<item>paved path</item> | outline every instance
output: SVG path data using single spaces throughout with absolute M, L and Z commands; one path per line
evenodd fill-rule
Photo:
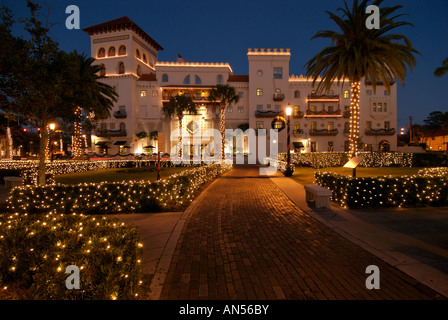
M 257 167 L 238 166 L 233 170 L 217 180 L 203 193 L 187 219 L 176 248 L 161 294 L 160 299 L 375 299 L 432 299 L 441 297 L 437 293 L 365 250 L 341 236 L 294 205 L 269 177 L 259 177 Z M 365 284 L 366 279 L 365 268 L 370 265 L 377 265 L 381 272 L 381 288 L 377 290 L 367 290 Z

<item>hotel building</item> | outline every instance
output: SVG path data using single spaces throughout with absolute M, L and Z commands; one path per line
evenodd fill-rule
M 266 139 L 269 146 L 269 130 L 276 115 L 286 118 L 284 113 L 287 106 L 294 108 L 291 118 L 291 147 L 293 152 L 315 152 L 348 151 L 348 141 L 350 106 L 350 83 L 336 84 L 324 95 L 317 95 L 309 78 L 293 75 L 290 69 L 291 50 L 287 49 L 248 49 L 247 54 L 249 65 L 248 74 L 236 74 L 228 63 L 189 62 L 183 61 L 167 62 L 159 61 L 158 54 L 163 47 L 127 17 L 123 17 L 83 29 L 91 37 L 91 54 L 104 68 L 104 82 L 114 87 L 119 95 L 110 118 L 101 121 L 98 128 L 92 135 L 91 152 L 99 153 L 108 143 L 108 154 L 156 152 L 170 153 L 172 147 L 177 143 L 177 139 L 170 140 L 170 132 L 178 127 L 178 118 L 167 119 L 161 111 L 164 102 L 168 102 L 170 97 L 179 94 L 189 95 L 198 106 L 198 115 L 184 115 L 183 126 L 190 128 L 193 121 L 200 121 L 202 131 L 213 128 L 219 129 L 219 106 L 207 100 L 210 90 L 218 84 L 226 84 L 234 87 L 239 96 L 239 102 L 226 108 L 226 128 L 233 129 L 241 128 L 268 129 Z M 395 151 L 397 147 L 397 92 L 395 83 L 388 95 L 384 86 L 377 86 L 376 93 L 368 83 L 362 82 L 361 87 L 360 120 L 360 140 L 365 151 Z M 278 152 L 286 152 L 287 130 L 278 133 Z M 136 136 L 141 132 L 151 133 L 151 137 L 140 139 Z

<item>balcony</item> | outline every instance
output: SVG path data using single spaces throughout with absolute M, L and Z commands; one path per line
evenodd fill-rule
M 309 109 L 306 112 L 305 117 L 310 117 L 308 118 L 317 117 L 330 117 L 338 118 L 342 117 L 342 114 L 340 109 L 339 109 L 335 111 L 329 111 L 325 110 L 317 111 L 313 111 Z
M 293 113 L 293 118 L 300 119 L 304 117 L 304 112 L 300 111 L 296 112 Z
M 261 111 L 257 110 L 256 112 L 255 110 L 255 117 L 260 118 L 271 118 L 282 115 L 282 111 L 274 111 L 270 110 L 266 111 Z
M 102 129 L 95 131 L 96 136 L 101 137 L 123 137 L 127 136 L 127 134 L 126 130 L 100 130 Z
M 310 136 L 336 136 L 338 133 L 338 129 L 331 129 L 333 130 L 324 129 L 320 130 L 316 129 L 310 129 Z
M 294 129 L 293 132 L 294 135 L 299 135 L 304 133 L 303 129 Z
M 312 95 L 308 95 L 308 101 L 319 102 L 339 102 L 340 100 L 339 95 L 326 95 L 324 94 L 320 95 L 314 94 L 310 94 Z
M 127 115 L 126 111 L 122 110 L 118 111 L 115 111 L 113 115 L 114 115 L 115 118 L 119 119 L 123 119 L 127 117 Z
M 382 129 L 367 129 L 365 130 L 365 134 L 369 136 L 388 136 L 395 135 L 396 133 L 396 129 L 393 128 L 389 129 L 384 128 Z
M 273 94 L 273 100 L 276 101 L 283 101 L 285 99 L 285 95 L 283 93 L 279 93 L 277 92 Z

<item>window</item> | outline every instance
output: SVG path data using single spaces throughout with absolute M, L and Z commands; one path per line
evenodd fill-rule
M 102 77 L 106 75 L 106 71 L 105 66 L 104 64 L 100 64 L 101 71 L 100 69 L 99 75 Z
M 195 84 L 198 85 L 202 84 L 202 82 L 200 78 L 200 76 L 199 78 L 196 74 L 195 77 Z
M 373 112 L 376 112 L 377 111 L 377 107 L 376 103 L 373 103 Z
M 328 106 L 328 113 L 333 113 L 334 111 L 334 106 Z
M 257 105 L 257 111 L 263 111 L 263 105 Z
M 110 123 L 110 130 L 115 130 L 115 123 Z
M 313 106 L 310 106 L 310 111 L 314 113 L 315 111 L 316 113 L 316 109 L 317 109 L 315 105 L 311 105 Z
M 377 106 L 377 110 L 378 112 L 382 112 L 383 111 L 382 107 L 382 103 L 378 103 Z
M 385 121 L 384 123 L 384 127 L 386 130 L 390 130 L 390 122 L 389 121 Z
M 263 129 L 263 121 L 257 121 L 256 124 L 256 129 Z
M 256 92 L 257 96 L 262 96 L 263 94 L 263 89 L 259 88 L 255 90 L 257 91 Z
M 282 79 L 282 68 L 274 68 L 273 73 L 274 79 Z
M 147 61 L 147 56 L 144 52 L 143 55 L 143 60 L 146 64 L 148 60 Z
M 257 74 L 260 78 L 263 74 L 263 71 L 262 70 L 258 70 L 257 73 Z
M 295 122 L 294 125 L 294 129 L 293 133 L 296 134 L 301 133 L 300 127 L 300 123 L 299 122 Z
M 386 112 L 387 112 L 387 103 L 384 103 L 383 106 L 383 111 Z
M 294 98 L 300 98 L 300 91 L 298 90 L 297 89 L 294 93 Z
M 334 122 L 328 122 L 328 130 L 329 132 L 334 130 Z
M 344 92 L 344 98 L 347 99 L 349 98 L 349 91 L 347 90 L 345 91 Z
M 244 111 L 244 107 L 243 106 L 239 106 L 237 110 L 238 113 L 243 113 Z
M 163 74 L 162 77 L 162 82 L 168 82 L 168 75 L 167 74 Z
M 344 125 L 344 131 L 345 133 L 349 133 L 350 131 L 350 124 L 349 122 L 345 122 Z
M 217 82 L 218 84 L 222 84 L 223 82 L 223 76 L 222 75 L 218 75 L 217 78 Z
M 227 109 L 227 113 L 232 113 L 233 111 L 233 107 L 231 106 L 230 105 Z
M 120 114 L 125 114 L 126 112 L 126 107 L 124 106 L 119 106 L 119 110 Z
M 111 56 L 115 56 L 115 47 L 111 46 L 113 47 L 110 47 L 108 51 L 108 55 L 109 57 Z
M 190 75 L 189 75 L 185 77 L 183 83 L 184 84 L 190 84 Z
M 372 126 L 372 125 L 371 121 L 367 121 L 366 124 L 366 130 L 371 130 Z
M 158 90 L 152 90 L 152 97 L 157 97 L 158 95 Z
M 121 122 L 120 125 L 120 130 L 121 132 L 125 132 L 126 131 L 126 127 L 125 123 Z
M 309 151 L 313 152 L 317 152 L 317 142 L 313 141 L 311 143 L 311 150 Z
M 316 130 L 317 124 L 316 122 L 311 122 L 311 128 L 310 126 L 311 131 L 312 131 Z
M 372 90 L 366 90 L 366 95 L 371 96 L 372 94 Z
M 281 110 L 281 106 L 279 105 L 275 105 L 275 110 L 274 108 L 275 112 L 280 112 Z
M 242 91 L 238 92 L 238 97 L 240 98 L 244 98 L 244 92 L 240 92 Z
M 119 74 L 123 74 L 125 73 L 125 69 L 124 64 L 123 62 L 119 62 L 118 67 L 118 72 Z
M 126 46 L 122 45 L 119 47 L 119 50 L 118 55 L 126 55 Z
M 141 90 L 140 93 L 141 98 L 142 97 L 146 97 L 146 90 Z
M 300 111 L 300 107 L 298 106 L 294 106 L 294 110 L 293 115 L 295 117 L 299 116 Z
M 97 56 L 99 58 L 105 57 L 105 50 L 102 46 L 101 48 L 99 48 Z
M 141 59 L 140 49 L 139 51 L 139 49 L 136 49 L 136 58 Z
M 333 152 L 334 148 L 334 142 L 332 141 L 328 141 L 328 150 L 329 152 Z
M 344 106 L 344 111 L 346 112 L 350 112 L 350 106 Z
M 384 92 L 384 96 L 389 96 L 390 95 L 388 91 L 386 89 Z

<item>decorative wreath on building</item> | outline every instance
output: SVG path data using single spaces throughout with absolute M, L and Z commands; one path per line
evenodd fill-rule
M 271 123 L 272 130 L 273 129 L 277 129 L 278 131 L 279 132 L 286 128 L 286 121 L 283 117 L 279 116 L 276 116 Z

